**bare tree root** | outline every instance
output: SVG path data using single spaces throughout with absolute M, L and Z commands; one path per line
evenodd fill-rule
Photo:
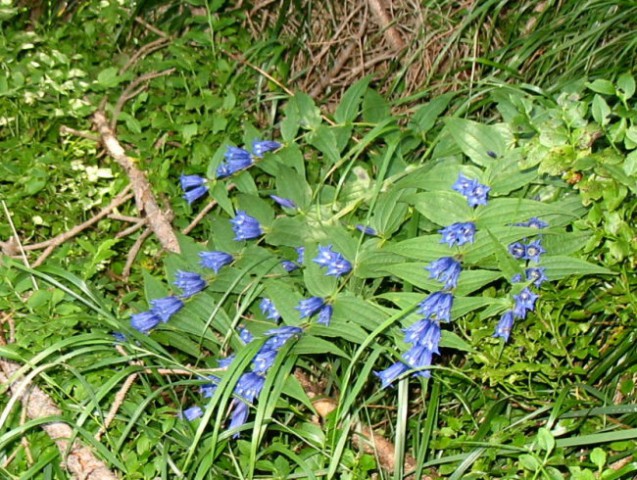
M 102 143 L 110 157 L 114 159 L 124 170 L 129 177 L 139 211 L 145 213 L 149 227 L 158 238 L 163 248 L 171 252 L 179 253 L 180 249 L 177 239 L 169 220 L 173 215 L 169 208 L 165 214 L 158 206 L 152 191 L 151 186 L 145 174 L 137 167 L 132 159 L 128 157 L 110 127 L 105 114 L 101 111 L 97 111 L 93 116 L 93 121 L 100 135 Z
M 53 440 L 58 448 L 63 459 L 62 464 L 64 468 L 68 470 L 74 479 L 83 480 L 117 480 L 117 476 L 109 469 L 105 463 L 96 457 L 88 447 L 84 446 L 77 440 L 72 442 L 69 440 L 75 436 L 72 428 L 66 423 L 59 421 L 53 421 L 42 426 L 47 435 Z M 9 386 L 13 397 L 21 401 L 27 416 L 31 419 L 39 419 L 49 417 L 60 417 L 62 412 L 48 395 L 35 385 L 30 385 L 30 379 L 17 380 L 13 378 L 20 369 L 20 365 L 6 360 L 0 360 L 0 383 Z

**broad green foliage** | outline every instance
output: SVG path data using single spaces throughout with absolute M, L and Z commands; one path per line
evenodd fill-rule
M 156 192 L 174 207 L 176 229 L 185 227 L 211 197 L 217 203 L 194 232 L 178 236 L 183 254 L 158 257 L 156 244 L 149 243 L 127 286 L 116 281 L 133 240 L 114 238 L 119 228 L 109 219 L 58 251 L 45 266 L 33 270 L 3 256 L 1 266 L 0 309 L 15 321 L 15 343 L 2 347 L 1 355 L 24 364 L 71 419 L 79 435 L 114 469 L 133 479 L 170 478 L 389 478 L 375 455 L 359 451 L 352 442 L 362 421 L 417 459 L 416 477 L 435 469 L 443 478 L 628 478 L 637 468 L 631 460 L 618 469 L 612 465 L 635 451 L 634 265 L 635 261 L 634 205 L 637 143 L 633 77 L 629 74 L 575 84 L 551 97 L 509 87 L 494 88 L 482 105 L 494 118 L 463 118 L 455 113 L 464 100 L 449 92 L 397 116 L 369 77 L 350 86 L 330 116 L 305 93 L 268 100 L 266 122 L 253 89 L 256 80 L 220 51 L 220 44 L 248 52 L 248 37 L 240 27 L 240 13 L 223 9 L 223 1 L 206 5 L 206 15 L 173 17 L 188 32 L 126 72 L 121 71 L 132 53 L 118 46 L 127 12 L 105 3 L 78 9 L 76 21 L 48 32 L 8 31 L 2 34 L 0 92 L 1 145 L 6 152 L 1 190 L 16 227 L 33 243 L 69 229 L 70 218 L 109 201 L 128 182 L 122 172 L 106 160 L 95 161 L 95 142 L 57 134 L 62 124 L 88 130 L 90 113 L 105 95 L 111 112 L 121 90 L 142 73 L 176 68 L 174 73 L 154 79 L 119 115 L 117 134 L 146 171 Z M 57 451 L 33 423 L 20 426 L 19 409 L 3 400 L 0 451 L 18 453 L 1 471 L 9 478 L 63 478 Z M 404 330 L 423 320 L 423 300 L 441 292 L 453 294 L 450 322 L 443 322 L 438 354 L 416 374 L 409 366 L 385 389 L 375 374 L 405 359 L 412 346 Z M 290 332 L 258 375 L 258 395 L 247 392 L 245 378 L 283 326 Z M 298 376 L 299 370 L 317 384 L 320 394 L 335 399 L 336 410 L 317 424 L 311 394 Z M 120 387 L 132 373 L 139 374 L 100 444 L 93 441 Z M 509 332 L 501 323 L 527 290 L 540 296 Z M 486 201 L 473 204 L 454 186 L 461 176 L 490 188 Z M 433 273 L 436 260 L 450 256 L 462 265 L 456 283 Z M 456 224 L 476 226 L 473 240 L 454 243 L 441 231 Z M 248 164 L 227 174 L 229 146 L 253 151 Z M 514 247 L 540 241 L 539 262 L 514 257 Z M 176 307 L 166 322 L 152 320 L 157 300 L 175 295 L 167 304 Z M 267 139 L 282 143 L 258 155 L 252 141 Z M 525 269 L 539 265 L 547 279 L 538 287 Z M 19 444 L 24 431 L 37 460 L 31 463 Z M 186 284 L 181 271 L 200 275 L 206 285 Z M 179 186 L 181 174 L 194 176 L 185 198 Z M 228 427 L 241 405 L 248 414 L 235 428 Z M 227 253 L 202 266 L 201 252 Z M 93 56 L 89 37 L 105 43 Z M 11 236 L 11 227 L 0 221 L 2 240 Z M 543 229 L 527 224 L 531 218 L 549 224 Z M 3 7 L 0 15 L 12 17 L 19 11 Z M 219 362 L 233 353 L 234 361 L 220 368 Z

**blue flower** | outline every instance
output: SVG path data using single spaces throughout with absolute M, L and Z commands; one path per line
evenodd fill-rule
M 488 194 L 490 187 L 479 183 L 477 180 L 473 180 L 463 176 L 461 173 L 452 187 L 452 189 L 460 193 L 466 197 L 469 205 L 473 207 L 480 205 L 487 205 Z
M 433 353 L 439 354 L 439 344 L 441 336 L 441 331 L 439 323 L 436 321 L 427 319 L 423 319 L 404 329 L 405 335 L 405 342 L 410 343 L 428 348 Z
M 426 268 L 430 273 L 432 278 L 433 278 L 444 283 L 447 289 L 453 288 L 457 286 L 457 282 L 461 271 L 461 265 L 458 261 L 451 257 L 443 257 L 430 263 Z
M 283 260 L 281 263 L 282 267 L 288 272 L 291 272 L 298 269 L 299 267 L 296 263 L 289 260 Z
M 127 338 L 123 333 L 119 332 L 114 332 L 110 335 L 112 335 L 116 342 L 126 342 L 127 340 Z
M 356 224 L 356 229 L 367 235 L 373 236 L 377 236 L 377 234 L 376 230 L 368 226 L 367 226 L 360 224 Z
M 191 272 L 180 271 L 176 272 L 176 277 L 173 283 L 176 287 L 182 289 L 182 298 L 188 298 L 201 291 L 207 286 L 206 282 L 199 274 Z
M 184 192 L 188 191 L 189 189 L 199 187 L 205 185 L 206 180 L 202 177 L 198 175 L 183 175 L 183 173 L 180 177 L 180 181 L 181 187 Z
M 270 195 L 270 196 L 276 203 L 285 208 L 294 209 L 298 208 L 297 207 L 296 203 L 290 199 L 282 197 L 280 197 L 276 195 Z
M 275 350 L 268 350 L 258 352 L 256 356 L 254 357 L 252 365 L 254 373 L 265 374 L 269 370 L 273 364 L 276 358 L 278 352 Z
M 183 198 L 190 204 L 207 194 L 208 191 L 208 187 L 204 185 L 197 187 L 187 191 L 184 193 Z
M 189 421 L 192 421 L 202 416 L 203 415 L 203 411 L 200 407 L 195 405 L 183 411 L 180 415 L 180 417 L 185 419 Z
M 533 241 L 526 245 L 524 259 L 532 261 L 536 263 L 540 261 L 540 255 L 545 253 L 545 249 L 541 246 L 541 242 L 538 238 L 538 240 Z
M 303 332 L 303 328 L 292 326 L 285 326 L 269 330 L 265 332 L 265 335 L 271 337 L 265 342 L 270 346 L 278 349 L 286 343 L 291 338 L 300 336 Z
M 523 244 L 519 242 L 514 242 L 516 243 L 511 243 L 508 247 L 508 251 L 513 257 L 517 259 L 521 259 L 524 258 L 526 249 L 524 245 Z
M 328 267 L 326 275 L 339 277 L 351 271 L 352 267 L 351 263 L 343 257 L 343 255 L 332 250 L 332 244 L 326 247 L 318 246 L 318 255 L 312 260 L 322 267 Z
M 232 403 L 232 412 L 228 429 L 232 430 L 241 426 L 246 422 L 248 416 L 249 410 L 248 405 L 241 400 L 235 399 Z M 237 438 L 239 436 L 239 432 L 233 435 L 233 438 Z
M 251 166 L 253 162 L 252 157 L 249 152 L 241 148 L 232 146 L 228 146 L 225 155 L 224 153 L 225 160 L 217 167 L 217 178 L 223 178 Z
M 333 311 L 333 307 L 330 305 L 325 305 L 319 312 L 318 316 L 317 323 L 327 326 L 329 326 L 331 319 Z
M 386 369 L 382 371 L 373 373 L 380 379 L 382 383 L 381 388 L 386 388 L 398 378 L 398 377 L 410 369 L 408 366 L 401 362 L 396 362 Z
M 224 161 L 219 164 L 216 171 L 216 177 L 217 179 L 221 179 L 231 175 L 233 173 L 230 169 L 229 165 Z
M 517 226 L 521 226 L 534 228 L 539 229 L 543 229 L 549 226 L 549 224 L 543 221 L 536 217 L 533 217 L 526 222 L 525 222 L 514 224 Z
M 157 299 L 151 300 L 152 310 L 163 322 L 167 322 L 173 314 L 177 313 L 185 304 L 178 298 L 174 296 L 168 296 L 168 297 Z
M 276 150 L 282 146 L 279 142 L 266 140 L 264 141 L 254 140 L 252 144 L 252 152 L 254 156 L 258 158 L 262 158 L 265 153 Z
M 232 228 L 235 234 L 235 240 L 239 241 L 257 238 L 263 234 L 263 231 L 257 219 L 249 215 L 244 211 L 238 211 L 235 217 L 231 220 Z
M 445 292 L 434 292 L 418 305 L 420 306 L 418 312 L 425 316 L 426 319 L 449 322 L 451 319 L 451 310 L 453 302 L 453 297 L 451 293 Z
M 432 360 L 433 352 L 424 346 L 419 345 L 415 345 L 402 356 L 405 362 L 405 363 L 415 369 L 431 366 Z M 431 375 L 428 370 L 420 371 L 415 374 L 424 377 L 430 377 Z
M 446 243 L 450 246 L 456 245 L 460 246 L 469 243 L 473 243 L 476 229 L 475 224 L 471 222 L 457 222 L 438 231 L 442 234 L 441 243 Z
M 247 401 L 253 403 L 263 387 L 265 381 L 264 377 L 253 372 L 248 372 L 241 375 L 235 387 L 234 392 Z
M 304 263 L 304 259 L 305 247 L 298 247 L 296 248 L 297 254 L 297 262 L 300 266 L 301 265 Z
M 299 312 L 301 318 L 308 318 L 312 316 L 322 309 L 325 304 L 324 298 L 319 297 L 313 297 L 301 300 L 299 304 L 296 308 Z
M 263 298 L 260 303 L 259 306 L 262 312 L 266 317 L 267 319 L 276 320 L 280 319 L 281 316 L 271 299 L 267 298 Z
M 496 327 L 493 337 L 500 338 L 504 339 L 505 343 L 508 342 L 511 331 L 515 320 L 515 316 L 513 311 L 506 311 L 501 317 Z
M 131 326 L 140 332 L 146 334 L 152 329 L 156 327 L 160 323 L 161 319 L 154 311 L 150 310 L 151 311 L 147 311 L 132 315 L 130 320 Z
M 200 264 L 202 267 L 212 269 L 217 274 L 222 267 L 229 264 L 233 262 L 233 256 L 228 253 L 220 251 L 205 251 L 199 253 L 200 259 Z
M 524 288 L 518 295 L 514 295 L 513 297 L 515 301 L 513 312 L 516 318 L 525 318 L 528 311 L 534 310 L 535 305 L 538 295 L 533 292 L 528 288 Z
M 474 180 L 470 179 L 466 177 L 461 173 L 460 173 L 455 183 L 453 184 L 452 189 L 457 192 L 465 196 L 471 192 Z
M 254 338 L 250 331 L 244 328 L 240 328 L 239 331 L 239 335 L 242 341 L 246 344 L 248 344 L 252 342 Z
M 511 277 L 511 282 L 514 283 L 519 283 L 523 281 L 522 276 L 522 275 L 518 273 L 518 274 L 513 275 L 512 279 Z
M 545 268 L 541 267 L 534 267 L 530 268 L 526 268 L 525 272 L 527 280 L 532 281 L 536 287 L 540 287 L 542 283 L 548 280 L 545 274 Z
M 219 358 L 217 361 L 218 367 L 224 369 L 230 366 L 231 364 L 234 360 L 236 356 L 235 353 L 224 358 Z
M 213 383 L 205 384 L 200 387 L 200 393 L 203 398 L 211 398 L 214 394 L 218 385 L 220 378 L 216 376 L 212 375 L 208 377 Z

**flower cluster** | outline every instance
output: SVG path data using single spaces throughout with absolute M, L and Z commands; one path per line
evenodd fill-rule
M 333 246 L 331 245 L 326 247 L 318 246 L 318 255 L 312 260 L 314 262 L 322 267 L 327 267 L 326 275 L 331 276 L 339 277 L 351 271 L 352 267 L 351 263 L 344 258 L 342 254 L 333 251 Z
M 231 146 L 227 147 L 226 153 L 224 155 L 224 160 L 218 167 L 216 173 L 216 178 L 221 179 L 227 177 L 235 173 L 248 168 L 255 163 L 255 159 L 261 159 L 266 152 L 273 151 L 281 147 L 281 143 L 274 141 L 265 141 L 255 140 L 252 145 L 252 152 L 242 148 Z
M 329 327 L 333 311 L 332 306 L 326 303 L 325 299 L 320 297 L 313 297 L 301 300 L 299 304 L 296 308 L 299 312 L 301 318 L 309 318 L 318 314 L 317 324 L 318 323 Z
M 433 355 L 439 355 L 439 344 L 441 336 L 440 322 L 451 322 L 451 311 L 453 303 L 453 294 L 449 291 L 456 287 L 462 270 L 462 266 L 458 259 L 451 256 L 445 256 L 431 262 L 426 268 L 430 272 L 430 277 L 442 283 L 444 289 L 432 293 L 419 304 L 418 312 L 423 318 L 404 330 L 406 343 L 412 344 L 411 348 L 402 355 L 402 360 L 393 364 L 385 370 L 374 373 L 381 379 L 383 389 L 390 385 L 401 375 L 411 369 L 417 369 L 416 375 L 427 377 L 431 375 L 427 368 L 431 366 Z M 476 227 L 473 222 L 457 222 L 443 228 L 438 232 L 442 235 L 440 242 L 452 247 L 474 242 Z M 470 206 L 486 205 L 490 187 L 481 184 L 460 174 L 452 188 L 466 197 Z
M 231 221 L 232 228 L 235 234 L 235 240 L 238 241 L 247 240 L 257 238 L 264 233 L 259 221 L 245 212 L 240 210 Z
M 234 388 L 235 398 L 231 401 L 229 429 L 235 429 L 245 424 L 249 413 L 249 404 L 255 403 L 264 385 L 267 372 L 272 366 L 280 349 L 290 340 L 299 337 L 303 332 L 302 328 L 291 326 L 284 326 L 264 332 L 267 338 L 253 359 L 251 370 L 242 374 Z M 209 377 L 212 383 L 202 385 L 200 392 L 203 398 L 209 398 L 213 396 L 219 380 L 217 377 Z M 203 416 L 203 410 L 198 406 L 192 406 L 182 412 L 181 416 L 190 421 Z M 242 339 L 248 343 L 254 340 L 252 336 L 246 329 L 242 329 L 239 333 Z M 231 356 L 219 362 L 222 368 L 227 368 L 235 357 Z M 238 437 L 238 432 L 233 436 Z
M 534 310 L 538 294 L 531 290 L 530 284 L 538 288 L 547 280 L 544 268 L 538 265 L 542 254 L 546 253 L 541 243 L 541 237 L 531 241 L 515 242 L 508 246 L 508 251 L 515 259 L 524 261 L 524 271 L 525 279 L 519 274 L 515 275 L 511 282 L 515 283 L 528 282 L 529 286 L 522 288 L 518 293 L 513 295 L 513 307 L 503 313 L 495 329 L 494 337 L 502 339 L 507 342 L 516 319 L 522 319 L 526 318 L 527 313 Z M 522 226 L 537 229 L 547 228 L 548 224 L 540 219 L 534 217 L 526 222 L 516 224 L 516 226 Z
M 181 175 L 180 180 L 181 187 L 184 192 L 183 198 L 190 204 L 205 195 L 209 190 L 205 179 L 198 175 Z
M 175 278 L 174 285 L 182 290 L 183 293 L 179 296 L 169 296 L 162 298 L 151 300 L 151 309 L 147 311 L 131 315 L 130 325 L 141 333 L 147 334 L 161 322 L 165 323 L 184 306 L 182 299 L 186 299 L 203 290 L 207 286 L 206 282 L 199 274 L 191 272 L 178 271 Z
M 490 190 L 488 186 L 481 184 L 476 179 L 470 179 L 461 174 L 460 174 L 457 180 L 452 187 L 452 189 L 458 192 L 466 197 L 469 205 L 473 207 L 480 205 L 486 205 L 488 200 L 488 194 Z

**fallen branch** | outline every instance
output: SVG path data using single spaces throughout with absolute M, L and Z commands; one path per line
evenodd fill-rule
M 369 5 L 380 26 L 384 31 L 385 36 L 392 46 L 395 51 L 399 52 L 405 49 L 406 45 L 399 32 L 393 25 L 394 21 L 387 12 L 383 0 L 368 0 Z
M 45 242 L 25 246 L 24 249 L 27 251 L 45 248 L 44 251 L 32 265 L 34 268 L 40 266 L 53 251 L 56 248 L 63 243 L 97 222 L 106 216 L 114 209 L 128 201 L 134 196 L 129 193 L 130 187 L 127 187 L 113 199 L 111 203 L 90 219 L 83 223 L 74 227 L 70 230 L 59 235 Z
M 139 211 L 145 213 L 149 227 L 158 238 L 163 248 L 171 252 L 179 253 L 180 249 L 176 236 L 168 219 L 173 214 L 170 210 L 165 214 L 158 206 L 152 191 L 151 186 L 145 175 L 126 154 L 110 127 L 105 115 L 102 111 L 97 111 L 93 116 L 94 123 L 100 135 L 102 143 L 110 157 L 114 159 L 125 171 L 129 177 Z
M 117 480 L 117 476 L 110 470 L 104 462 L 94 456 L 91 450 L 76 440 L 71 443 L 70 439 L 75 436 L 73 429 L 66 423 L 59 421 L 53 421 L 42 426 L 42 428 L 55 443 L 63 459 L 62 466 L 68 470 L 74 479 L 91 480 Z M 60 417 L 62 412 L 45 392 L 36 386 L 30 384 L 30 379 L 17 380 L 13 378 L 20 369 L 20 365 L 6 360 L 0 360 L 0 382 L 5 385 L 10 383 L 9 387 L 14 398 L 21 401 L 27 416 L 31 419 L 39 419 L 49 417 Z

